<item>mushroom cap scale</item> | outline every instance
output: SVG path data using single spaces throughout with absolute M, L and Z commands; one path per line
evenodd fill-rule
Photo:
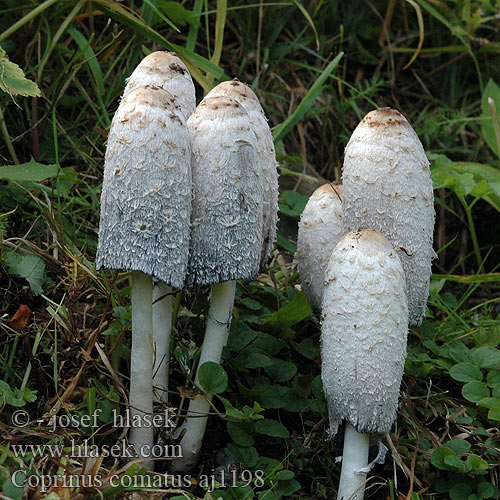
M 368 113 L 355 130 L 345 150 L 343 174 L 343 216 L 345 232 L 363 228 L 371 228 L 379 231 L 387 237 L 397 250 L 401 259 L 407 280 L 410 325 L 419 325 L 424 315 L 428 296 L 432 260 L 435 256 L 432 246 L 435 214 L 433 188 L 428 161 L 421 143 L 413 129 L 402 114 L 389 108 L 382 108 Z
M 122 101 L 112 120 L 105 157 L 104 177 L 101 199 L 101 210 L 97 256 L 97 268 L 141 271 L 175 287 L 183 287 L 188 259 L 191 205 L 190 144 L 183 116 L 172 95 L 157 86 L 144 86 L 132 91 Z
M 240 279 L 252 279 L 258 274 L 262 242 L 263 206 L 262 201 L 263 185 L 260 159 L 255 146 L 255 137 L 246 111 L 237 101 L 226 97 L 215 97 L 202 101 L 187 122 L 192 148 L 193 204 L 190 260 L 187 280 L 190 285 L 205 285 Z
M 256 144 L 257 151 L 261 157 L 264 189 L 263 194 L 263 245 L 261 255 L 261 267 L 263 267 L 270 256 L 276 236 L 276 228 L 278 220 L 278 195 L 279 197 L 277 162 L 272 134 L 266 116 L 258 98 L 250 87 L 235 78 L 231 81 L 225 81 L 219 84 L 208 93 L 205 99 L 223 96 L 234 99 L 242 105 L 248 114 L 257 139 Z
M 333 250 L 326 274 L 326 285 L 323 298 L 322 343 L 322 379 L 328 405 L 331 435 L 335 435 L 341 422 L 346 419 L 359 433 L 388 433 L 394 421 L 406 354 L 408 309 L 405 277 L 399 257 L 391 243 L 378 232 L 371 230 L 362 230 L 346 234 Z
M 158 51 L 151 53 L 142 60 L 132 73 L 126 82 L 126 86 L 123 93 L 122 98 L 125 98 L 131 91 L 140 86 L 151 85 L 156 85 L 171 93 L 180 107 L 186 121 L 196 107 L 195 88 L 190 73 L 186 66 L 178 56 L 174 52 Z
M 341 199 L 342 191 L 341 186 L 328 183 L 316 189 L 310 198 L 301 216 L 299 224 L 297 243 L 297 253 L 298 265 L 302 283 L 302 287 L 310 304 L 315 311 L 320 312 L 325 283 L 325 273 L 331 253 L 343 234 L 342 217 L 342 203 Z

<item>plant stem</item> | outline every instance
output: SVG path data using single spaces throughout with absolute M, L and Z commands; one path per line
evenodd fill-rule
M 465 210 L 472 242 L 473 244 L 474 251 L 479 268 L 478 273 L 479 274 L 484 272 L 483 260 L 481 254 L 476 232 L 474 222 L 472 216 L 472 207 L 467 204 L 464 199 L 463 205 Z
M 209 361 L 220 363 L 223 348 L 226 344 L 227 340 L 235 293 L 235 280 L 213 285 L 211 291 L 210 306 L 205 335 L 194 384 L 199 385 L 198 375 L 200 367 L 205 363 Z M 177 471 L 187 470 L 196 464 L 206 427 L 210 405 L 211 395 L 199 395 L 191 400 L 183 427 L 186 431 L 180 443 L 183 456 L 172 463 L 172 470 Z
M 141 421 L 145 415 L 153 415 L 152 376 L 153 356 L 151 347 L 152 335 L 152 278 L 139 271 L 132 271 L 132 339 L 129 401 L 131 422 L 136 414 Z M 147 445 L 150 451 L 153 445 L 153 427 L 140 426 L 142 427 L 132 427 L 129 434 L 129 439 L 140 458 L 148 458 Z M 151 463 L 146 463 L 145 466 L 149 467 Z
M 346 422 L 344 434 L 344 442 L 341 473 L 340 482 L 338 492 L 337 500 L 362 500 L 364 496 L 366 477 L 366 473 L 356 472 L 368 465 L 368 461 L 369 443 L 370 439 L 368 434 L 362 434 L 357 432 L 350 424 Z
M 0 107 L 0 127 L 8 150 L 14 163 L 15 164 L 19 164 L 19 161 L 15 151 L 7 129 L 2 108 Z
M 172 325 L 172 305 L 173 299 L 171 287 L 165 283 L 159 282 L 153 286 L 153 315 L 152 319 L 153 331 L 154 360 L 153 377 L 153 385 L 154 389 L 153 393 L 154 401 L 164 403 L 168 402 L 169 353 Z
M 490 109 L 491 116 L 495 137 L 497 148 L 497 153 L 500 162 L 500 124 L 494 100 L 490 97 L 488 97 L 488 105 Z

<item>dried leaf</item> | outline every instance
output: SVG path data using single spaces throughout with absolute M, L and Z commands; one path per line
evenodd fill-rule
M 15 330 L 19 330 L 23 328 L 27 325 L 29 318 L 30 314 L 30 310 L 27 305 L 21 304 L 16 312 L 13 316 L 10 321 L 10 326 Z

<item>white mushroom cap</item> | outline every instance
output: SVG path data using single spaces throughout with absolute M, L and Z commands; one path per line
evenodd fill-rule
M 101 202 L 101 210 L 97 256 L 97 268 L 103 268 L 141 271 L 175 287 L 183 287 L 188 260 L 191 201 L 190 149 L 188 133 L 180 110 L 171 94 L 157 86 L 143 86 L 133 91 L 123 99 L 113 118 L 107 144 Z
M 341 422 L 346 419 L 359 433 L 387 433 L 394 422 L 406 354 L 408 309 L 405 279 L 401 263 L 397 253 L 389 241 L 378 232 L 370 229 L 347 233 L 339 242 L 332 253 L 326 275 L 327 279 L 323 302 L 322 341 L 322 379 L 328 405 L 331 435 L 335 435 Z
M 126 97 L 131 91 L 140 86 L 151 85 L 156 85 L 171 93 L 180 107 L 186 121 L 196 107 L 195 90 L 194 85 L 190 74 L 186 66 L 178 56 L 174 52 L 156 51 L 145 57 L 139 64 L 128 79 L 123 94 L 122 98 Z
M 278 195 L 279 197 L 277 163 L 272 134 L 263 109 L 257 96 L 249 86 L 235 78 L 231 81 L 222 82 L 208 93 L 205 99 L 221 96 L 233 98 L 243 106 L 248 114 L 257 139 L 256 146 L 258 152 L 261 157 L 264 189 L 263 194 L 263 244 L 261 256 L 261 268 L 270 257 L 276 235 L 276 227 L 278 220 Z
M 193 204 L 190 262 L 188 276 L 188 284 L 204 285 L 239 279 L 253 279 L 258 273 L 262 245 L 263 203 L 263 180 L 261 162 L 255 146 L 256 139 L 246 111 L 237 101 L 226 97 L 215 97 L 202 101 L 187 122 L 192 148 Z
M 298 228 L 297 250 L 298 265 L 303 288 L 307 298 L 313 309 L 320 313 L 325 283 L 325 273 L 331 253 L 343 234 L 342 219 L 342 203 L 341 199 L 342 187 L 329 183 L 316 189 L 310 198 L 301 216 Z
M 398 251 L 404 268 L 408 287 L 410 325 L 419 325 L 424 315 L 428 296 L 432 260 L 435 256 L 432 246 L 435 214 L 433 188 L 428 162 L 423 148 L 415 132 L 402 114 L 389 108 L 382 108 L 368 113 L 355 130 L 346 148 L 343 173 L 343 206 L 344 228 L 348 231 L 364 228 L 371 228 L 379 231 L 387 237 Z

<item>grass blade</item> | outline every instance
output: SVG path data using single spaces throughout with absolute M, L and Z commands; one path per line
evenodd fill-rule
M 328 65 L 322 72 L 315 82 L 311 87 L 304 98 L 297 107 L 293 114 L 284 121 L 274 130 L 273 135 L 274 140 L 276 143 L 282 140 L 288 133 L 300 120 L 310 108 L 323 89 L 323 85 L 330 76 L 333 71 L 338 65 L 343 55 L 342 51 Z

